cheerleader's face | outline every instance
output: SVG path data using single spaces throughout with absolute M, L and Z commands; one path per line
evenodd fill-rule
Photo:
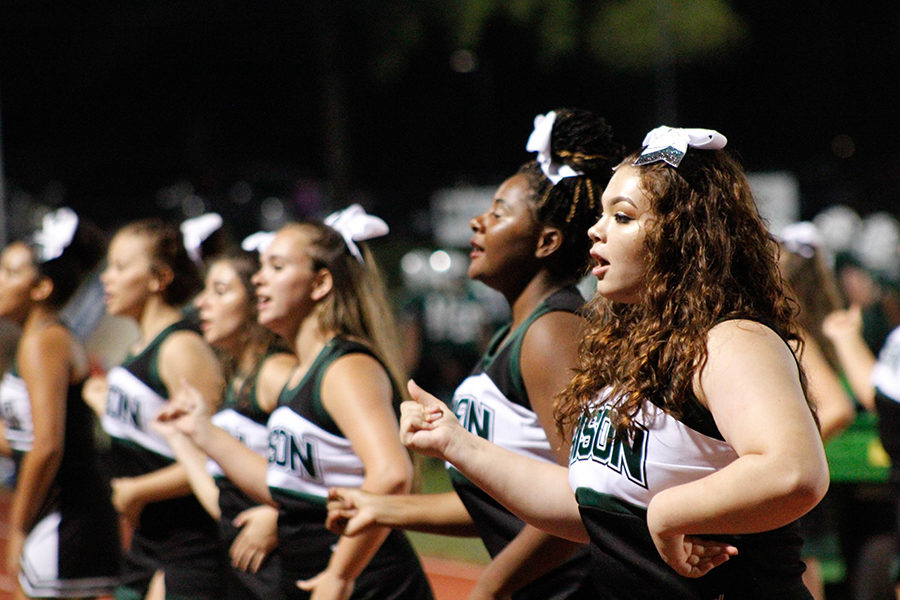
M 251 313 L 251 303 L 256 299 L 250 297 L 236 270 L 227 260 L 220 260 L 213 263 L 208 272 L 203 290 L 196 300 L 202 332 L 205 338 L 212 346 L 238 351 L 248 326 Z
M 644 289 L 646 271 L 644 241 L 647 229 L 653 218 L 650 201 L 641 187 L 641 179 L 637 170 L 628 166 L 621 166 L 613 175 L 602 196 L 602 212 L 599 221 L 589 229 L 588 233 L 593 243 L 590 252 L 593 263 L 592 273 L 597 279 L 597 291 L 605 297 L 616 302 L 634 303 L 638 302 Z
M 471 241 L 470 262 L 468 274 L 471 279 L 480 281 L 503 292 L 504 281 L 509 278 L 520 278 L 531 272 L 536 264 L 536 245 L 541 229 L 534 216 L 531 204 L 532 190 L 525 175 L 519 174 L 506 180 L 495 192 L 490 209 L 470 220 L 473 235 Z
M 154 273 L 150 256 L 150 241 L 143 236 L 125 233 L 115 235 L 109 246 L 107 257 L 107 265 L 101 275 L 101 280 L 104 290 L 107 312 L 113 315 L 139 319 L 145 305 L 152 294 L 161 290 L 159 277 Z
M 279 231 L 261 256 L 261 269 L 252 277 L 256 289 L 258 322 L 288 340 L 293 340 L 301 322 L 311 314 L 316 304 L 313 291 L 315 287 L 317 275 L 313 270 L 312 261 L 306 251 L 310 246 L 310 234 L 300 226 L 287 226 Z
M 32 251 L 25 243 L 15 242 L 5 248 L 0 255 L 0 317 L 4 317 L 18 323 L 23 323 L 33 302 L 32 292 L 38 280 L 38 270 L 34 264 L 34 256 Z

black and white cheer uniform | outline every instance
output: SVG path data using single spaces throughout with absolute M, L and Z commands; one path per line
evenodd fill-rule
M 224 590 L 227 563 L 219 541 L 217 524 L 202 507 L 194 494 L 184 496 L 147 504 L 143 509 L 126 556 L 123 589 L 117 590 L 117 599 L 143 598 L 151 577 L 157 569 L 164 571 L 167 597 L 204 598 L 220 600 Z M 138 354 L 127 358 L 123 364 L 110 370 L 107 376 L 109 388 L 106 411 L 102 421 L 103 427 L 111 438 L 111 455 L 115 477 L 133 477 L 150 473 L 175 463 L 174 454 L 165 439 L 151 429 L 150 424 L 166 402 L 169 394 L 158 373 L 159 349 L 168 336 L 178 331 L 196 329 L 186 321 L 181 321 L 167 327 Z
M 557 462 L 537 415 L 532 410 L 520 369 L 521 346 L 528 328 L 541 316 L 554 311 L 577 313 L 585 301 L 574 287 L 560 289 L 542 302 L 528 318 L 511 333 L 509 323 L 493 336 L 486 353 L 472 372 L 455 390 L 452 403 L 454 412 L 461 423 L 471 432 L 513 452 L 546 462 Z M 469 481 L 455 469 L 448 465 L 452 483 L 470 515 L 490 555 L 495 557 L 521 531 L 525 524 L 482 490 Z M 580 598 L 590 591 L 587 553 L 586 549 L 513 594 L 514 600 L 558 600 Z
M 295 587 L 294 581 L 311 577 L 326 569 L 333 547 L 340 537 L 324 528 L 328 487 L 358 487 L 364 482 L 364 465 L 324 407 L 321 396 L 321 383 L 330 365 L 341 356 L 357 353 L 373 355 L 364 345 L 336 336 L 326 344 L 297 386 L 284 388 L 279 397 L 279 405 L 268 420 L 269 440 L 267 482 L 273 498 L 280 507 L 278 529 L 286 596 L 290 598 L 309 598 L 308 594 Z M 432 597 L 429 585 L 416 555 L 403 533 L 393 529 L 355 583 L 352 600 L 424 600 Z

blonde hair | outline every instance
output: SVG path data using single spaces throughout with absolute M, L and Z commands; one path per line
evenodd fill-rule
M 309 243 L 306 252 L 312 262 L 312 270 L 327 269 L 332 275 L 332 291 L 322 303 L 318 321 L 321 328 L 358 341 L 369 347 L 383 364 L 392 380 L 399 399 L 406 399 L 406 376 L 402 368 L 402 360 L 397 342 L 399 335 L 395 317 L 388 301 L 383 278 L 372 253 L 365 244 L 358 244 L 363 257 L 362 263 L 351 254 L 342 236 L 329 226 L 317 222 L 305 221 L 291 224 L 285 228 L 295 228 L 307 234 Z

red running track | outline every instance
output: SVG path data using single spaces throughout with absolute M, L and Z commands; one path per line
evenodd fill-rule
M 423 557 L 422 561 L 435 593 L 435 600 L 464 600 L 468 595 L 483 566 L 464 562 L 431 557 Z M 0 559 L 0 600 L 10 600 L 13 587 L 13 582 L 5 571 L 5 550 L 8 533 L 8 526 L 7 517 L 11 501 L 11 491 L 4 489 L 0 489 Z

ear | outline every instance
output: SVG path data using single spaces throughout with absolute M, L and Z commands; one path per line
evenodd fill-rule
M 550 256 L 560 248 L 563 240 L 563 234 L 558 228 L 545 226 L 542 230 L 538 238 L 536 246 L 535 255 L 538 258 L 545 258 Z
M 154 293 L 159 293 L 165 290 L 172 282 L 174 278 L 174 273 L 170 267 L 165 266 L 154 267 L 153 272 L 154 276 L 151 278 L 150 285 L 150 291 Z
M 44 302 L 49 298 L 53 291 L 54 286 L 52 280 L 48 277 L 40 277 L 32 288 L 31 287 L 30 296 L 31 300 L 35 302 Z
M 321 268 L 316 274 L 313 283 L 313 288 L 311 292 L 311 297 L 315 302 L 323 299 L 330 293 L 333 288 L 333 278 L 331 272 L 325 268 Z

